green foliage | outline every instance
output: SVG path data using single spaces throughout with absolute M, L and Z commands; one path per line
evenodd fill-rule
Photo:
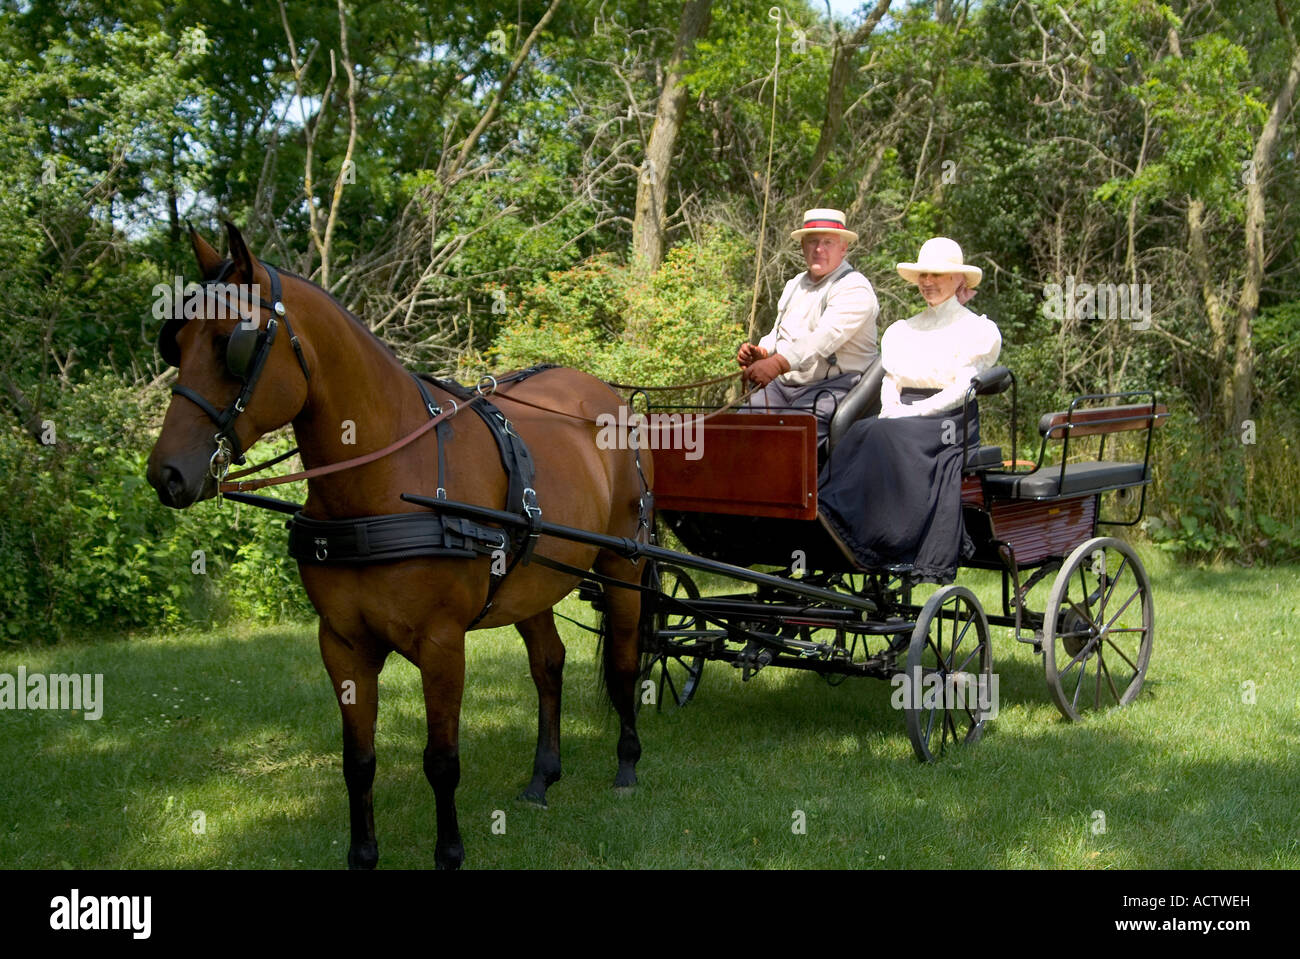
M 717 376 L 733 368 L 736 347 L 744 334 L 740 321 L 747 303 L 743 274 L 751 249 L 735 235 L 719 229 L 698 243 L 684 242 L 671 250 L 659 271 L 647 277 L 606 257 L 593 258 L 567 271 L 551 273 L 547 281 L 524 290 L 493 350 L 498 364 L 503 369 L 547 361 L 576 366 L 602 378 L 618 382 L 657 385 L 691 382 Z
M 1290 563 L 1300 557 L 1300 515 L 1293 493 L 1296 461 L 1299 457 L 1295 416 L 1272 403 L 1259 411 L 1258 420 L 1238 434 L 1224 436 L 1197 424 L 1177 423 L 1161 431 L 1155 455 L 1160 466 L 1144 527 L 1158 548 L 1198 562 L 1219 561 L 1230 558 L 1241 562 Z
M 156 435 L 160 395 L 144 396 L 104 373 L 66 390 L 43 416 L 56 442 L 47 446 L 11 427 L 0 433 L 0 587 L 8 611 L 2 626 L 4 642 L 51 640 L 84 632 L 134 628 L 167 628 L 224 621 L 232 615 L 257 618 L 301 617 L 311 612 L 288 555 L 283 524 L 264 514 L 210 502 L 180 512 L 162 507 L 145 479 L 146 459 Z

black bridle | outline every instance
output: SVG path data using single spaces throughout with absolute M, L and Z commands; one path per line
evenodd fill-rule
M 180 384 L 173 384 L 171 392 L 192 402 L 207 414 L 217 427 L 215 438 L 217 446 L 210 463 L 211 475 L 220 480 L 231 463 L 242 465 L 245 461 L 244 452 L 234 430 L 234 422 L 245 411 L 268 358 L 277 333 L 279 322 L 283 322 L 305 378 L 310 382 L 310 375 L 300 343 L 291 326 L 281 298 L 281 282 L 277 270 L 269 263 L 258 261 L 267 272 L 271 286 L 271 300 L 257 297 L 261 307 L 270 311 L 263 329 L 262 316 L 245 316 L 236 304 L 232 304 L 227 294 L 211 288 L 223 283 L 235 264 L 227 263 L 218 276 L 205 282 L 206 296 L 218 296 L 240 319 L 226 346 L 226 370 L 243 384 L 239 394 L 224 410 L 219 410 L 198 392 Z M 180 354 L 175 335 L 186 321 L 182 304 L 177 304 L 177 314 L 165 323 L 158 337 L 158 351 L 163 360 L 171 366 L 179 366 Z

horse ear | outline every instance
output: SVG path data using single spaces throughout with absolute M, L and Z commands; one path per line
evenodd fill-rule
M 205 280 L 213 280 L 218 274 L 222 260 L 220 254 L 189 224 L 190 240 L 201 274 Z
M 231 221 L 225 221 L 228 235 L 230 255 L 235 267 L 235 273 L 251 280 L 254 275 L 254 261 L 238 228 Z

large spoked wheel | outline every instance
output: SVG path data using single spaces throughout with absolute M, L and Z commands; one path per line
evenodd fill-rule
M 636 703 L 639 707 L 650 700 L 649 692 L 653 690 L 653 700 L 661 711 L 665 702 L 675 706 L 684 706 L 692 699 L 698 687 L 705 661 L 702 656 L 692 654 L 685 649 L 691 642 L 689 634 L 700 628 L 698 617 L 673 608 L 672 604 L 645 596 L 642 601 L 653 606 L 653 611 L 643 619 L 641 662 Z M 647 583 L 669 599 L 699 599 L 699 589 L 684 569 L 673 565 L 654 564 L 647 576 Z
M 1074 550 L 1058 573 L 1045 608 L 1043 646 L 1047 684 L 1058 709 L 1066 718 L 1076 722 L 1089 712 L 1132 703 L 1142 688 L 1151 653 L 1154 629 L 1153 605 L 1149 578 L 1133 547 L 1119 539 L 1100 537 L 1087 541 Z
M 966 586 L 950 585 L 933 594 L 923 607 L 910 640 L 902 690 L 907 731 L 917 758 L 928 763 L 954 745 L 975 744 L 983 734 L 989 714 L 994 711 L 992 673 L 992 652 L 986 615 L 975 595 Z

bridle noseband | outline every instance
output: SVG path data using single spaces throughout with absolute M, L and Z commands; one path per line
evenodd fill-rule
M 241 320 L 231 335 L 226 350 L 226 366 L 229 373 L 242 381 L 243 385 L 238 395 L 224 410 L 220 410 L 195 390 L 175 383 L 170 391 L 192 402 L 207 414 L 217 427 L 215 437 L 217 448 L 210 461 L 209 472 L 219 482 L 231 464 L 242 465 L 245 461 L 244 452 L 234 429 L 234 422 L 246 409 L 269 356 L 280 322 L 283 322 L 306 380 L 310 383 L 310 375 L 301 345 L 290 324 L 282 299 L 279 273 L 271 264 L 258 260 L 270 278 L 271 300 L 258 297 L 261 307 L 270 311 L 265 327 L 261 329 L 261 317 L 245 316 L 225 293 L 208 289 L 207 295 L 218 295 Z M 158 347 L 160 355 L 170 365 L 179 366 L 179 351 L 175 341 L 176 333 L 187 320 L 182 316 L 175 316 L 165 324 L 159 335 Z M 221 284 L 234 266 L 233 262 L 227 264 L 218 276 L 206 282 L 205 287 Z

